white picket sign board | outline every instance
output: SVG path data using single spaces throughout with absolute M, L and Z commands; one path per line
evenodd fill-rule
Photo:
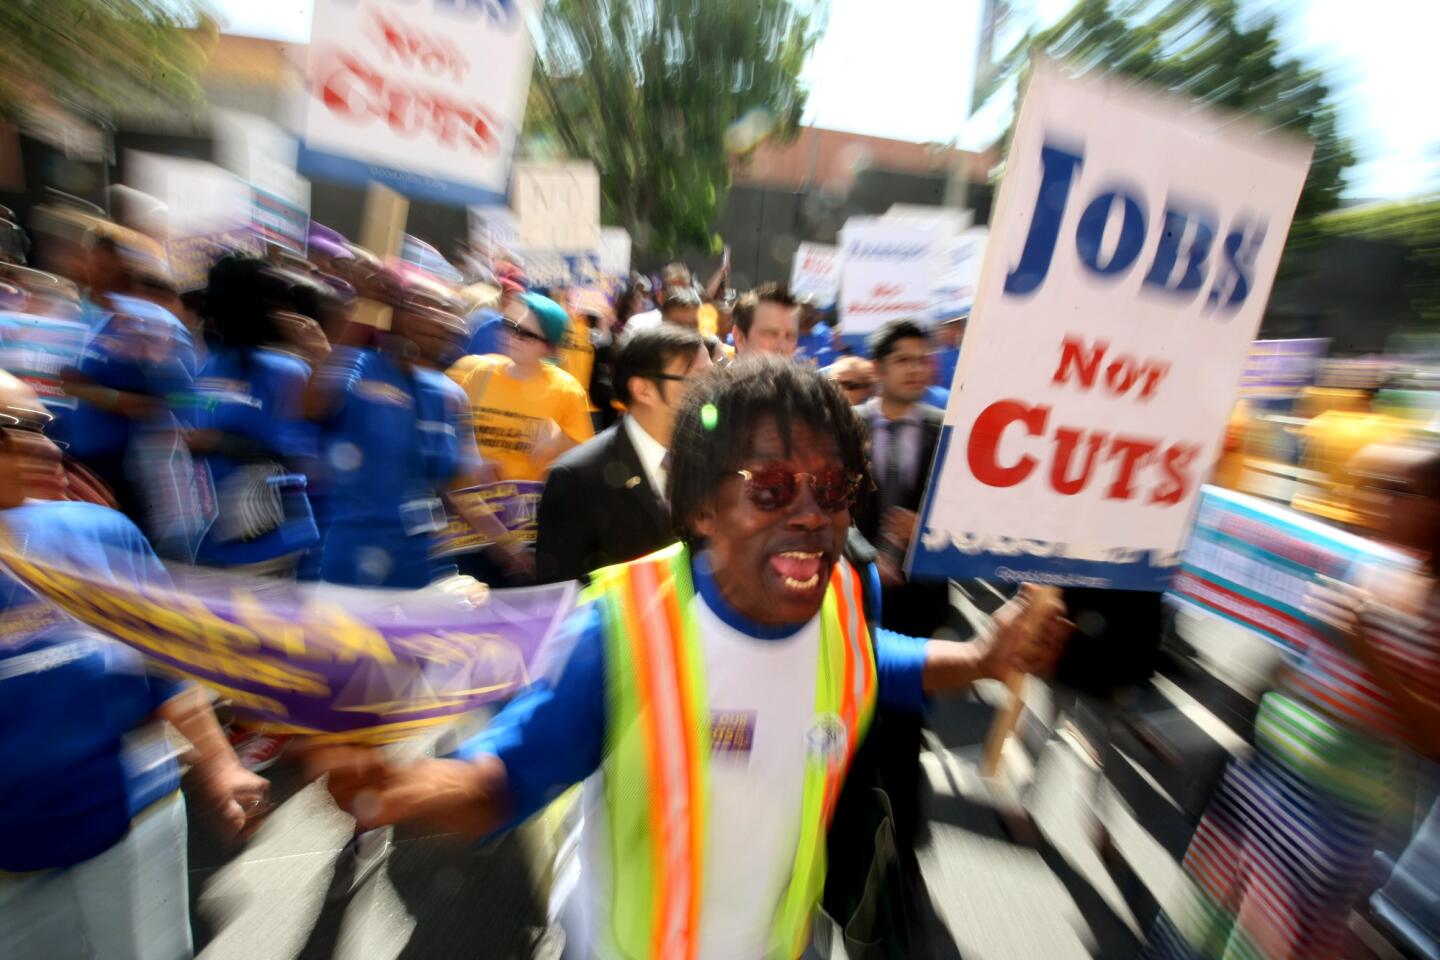
M 1053 66 L 1038 62 L 1021 106 L 921 521 L 921 533 L 911 551 L 911 573 L 1113 588 L 1163 590 L 1184 545 L 1197 497 L 1216 455 L 1250 345 L 1259 326 L 1311 156 L 1311 144 L 1258 130 L 1246 121 L 1110 79 L 1067 79 Z

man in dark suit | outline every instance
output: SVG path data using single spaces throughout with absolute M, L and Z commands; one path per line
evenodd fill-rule
M 943 411 L 920 402 L 930 379 L 927 332 L 913 321 L 901 320 L 885 324 L 869 340 L 879 386 L 877 395 L 855 408 L 869 428 L 875 488 L 861 505 L 855 525 L 879 551 L 878 565 L 883 585 L 882 626 L 914 636 L 930 638 L 948 619 L 948 585 L 945 581 L 908 582 L 902 572 L 903 560 L 916 527 L 917 513 L 927 486 L 943 423 Z
M 627 410 L 622 420 L 558 459 L 551 467 L 537 514 L 536 577 L 542 583 L 582 578 L 592 570 L 646 555 L 675 541 L 666 499 L 667 453 L 675 417 L 688 379 L 704 372 L 711 364 L 701 336 L 693 330 L 667 323 L 637 331 L 622 343 L 614 367 L 614 394 Z
M 949 618 L 948 580 L 909 582 L 902 572 L 905 553 L 915 532 L 918 511 L 929 477 L 943 422 L 943 412 L 920 401 L 931 378 L 928 337 L 924 329 L 910 320 L 888 322 L 873 334 L 869 343 L 879 389 L 873 398 L 852 408 L 868 427 L 873 487 L 857 506 L 855 524 L 861 534 L 875 546 L 882 587 L 881 626 L 911 636 L 931 638 Z M 877 773 L 891 804 L 896 843 L 904 870 L 917 893 L 923 888 L 915 851 L 923 821 L 920 756 L 924 726 L 918 716 L 879 710 L 867 749 L 874 751 Z

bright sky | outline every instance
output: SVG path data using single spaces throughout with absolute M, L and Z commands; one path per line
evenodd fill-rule
M 822 126 L 900 139 L 982 145 L 1004 127 L 1004 117 L 967 117 L 981 0 L 891 0 L 880 6 L 869 0 L 832 0 L 829 27 L 804 75 L 812 90 L 806 121 Z M 1440 32 L 1440 2 L 1403 0 L 1269 0 L 1270 9 L 1283 2 L 1286 41 L 1310 63 L 1324 67 L 1341 104 L 1343 128 L 1361 161 L 1349 171 L 1348 195 L 1359 198 L 1400 197 L 1440 190 L 1440 111 L 1435 102 L 1433 45 Z M 312 0 L 212 0 L 230 32 L 300 41 L 308 39 Z M 1039 23 L 1053 22 L 1074 0 L 1011 0 L 1013 8 L 1032 11 Z

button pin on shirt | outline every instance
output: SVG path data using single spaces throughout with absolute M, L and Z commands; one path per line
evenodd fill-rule
M 637 476 L 631 476 L 625 483 L 625 488 L 628 490 L 636 488 L 643 482 L 641 477 Z

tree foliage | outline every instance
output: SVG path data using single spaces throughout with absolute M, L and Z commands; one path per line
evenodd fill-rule
M 824 6 L 802 0 L 549 0 L 543 11 L 527 124 L 527 141 L 551 140 L 570 156 L 593 161 L 601 175 L 605 220 L 628 227 L 638 246 L 663 255 L 686 243 L 713 249 L 718 241 L 711 232 L 717 208 L 730 184 L 731 161 L 767 136 L 783 138 L 795 135 L 807 96 L 798 77 L 823 27 Z
M 1084 71 L 1104 69 L 1139 78 L 1202 102 L 1252 115 L 1265 125 L 1302 134 L 1316 142 L 1312 166 L 1297 209 L 1296 228 L 1338 206 L 1344 171 L 1355 159 L 1338 130 L 1336 107 L 1321 73 L 1282 51 L 1274 17 L 1243 18 L 1238 0 L 1080 0 L 1051 28 L 1027 38 L 1004 59 L 1002 69 L 1012 76 L 1024 71 L 1034 50 Z
M 204 56 L 191 29 L 202 19 L 190 0 L 5 0 L 0 3 L 0 117 L 17 119 L 27 105 L 48 97 L 68 106 L 108 113 L 139 98 L 190 104 L 201 96 L 194 78 Z
M 1337 238 L 1356 238 L 1400 245 L 1406 248 L 1407 269 L 1406 292 L 1412 308 L 1423 325 L 1432 330 L 1440 329 L 1440 197 L 1422 200 L 1377 204 L 1340 211 L 1318 218 L 1313 225 L 1314 238 L 1318 241 Z

